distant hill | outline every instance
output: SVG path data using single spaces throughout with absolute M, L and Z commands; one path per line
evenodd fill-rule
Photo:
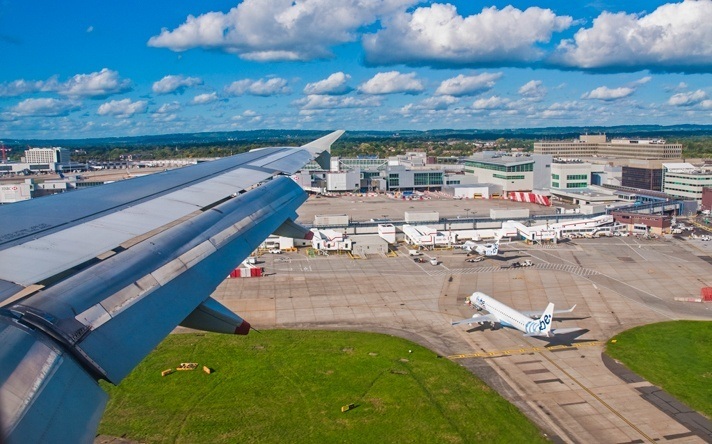
M 671 138 L 697 136 L 712 136 L 712 125 L 623 125 L 625 126 L 557 127 L 502 129 L 471 129 L 467 130 L 441 129 L 422 131 L 409 130 L 395 131 L 347 131 L 343 139 L 361 140 L 386 139 L 418 139 L 445 140 L 449 139 L 482 140 L 494 140 L 499 138 L 516 139 L 570 139 L 586 133 L 605 133 L 610 136 L 652 138 Z M 125 137 L 78 139 L 45 139 L 3 140 L 7 146 L 61 146 L 71 148 L 94 147 L 98 146 L 109 147 L 174 146 L 236 143 L 281 144 L 293 146 L 302 144 L 326 134 L 329 130 L 320 131 L 312 130 L 264 130 L 192 133 Z

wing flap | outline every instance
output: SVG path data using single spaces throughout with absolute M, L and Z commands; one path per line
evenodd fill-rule
M 247 335 L 251 327 L 249 323 L 220 303 L 213 298 L 209 298 L 202 303 L 186 318 L 180 324 L 181 326 L 194 329 L 219 333 Z

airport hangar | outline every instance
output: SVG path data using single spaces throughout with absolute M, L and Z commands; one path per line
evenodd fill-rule
M 579 240 L 547 245 L 516 243 L 502 245 L 504 262 L 489 260 L 473 264 L 465 263 L 462 250 L 424 252 L 438 257 L 438 266 L 414 263 L 403 246 L 396 257 L 373 254 L 366 260 L 353 260 L 344 255 L 309 257 L 296 252 L 259 257 L 270 276 L 262 279 L 226 279 L 213 296 L 232 309 L 243 310 L 254 325 L 265 328 L 332 329 L 372 331 L 400 336 L 417 342 L 465 366 L 517 406 L 555 442 L 709 442 L 705 430 L 676 420 L 687 413 L 671 416 L 647 400 L 654 389 L 646 381 L 622 379 L 610 371 L 602 353 L 605 340 L 633 326 L 674 319 L 712 319 L 712 310 L 702 304 L 687 304 L 674 301 L 675 296 L 698 294 L 700 286 L 709 286 L 711 246 L 699 241 L 670 238 L 653 240 L 619 237 Z M 542 309 L 549 300 L 562 309 L 578 304 L 572 320 L 556 321 L 558 328 L 575 325 L 589 330 L 574 347 L 545 348 L 545 343 L 508 330 L 493 331 L 450 326 L 450 320 L 472 316 L 472 311 L 462 303 L 475 289 L 493 295 L 505 303 L 522 310 Z M 340 206 L 356 210 L 366 218 L 382 217 L 383 209 L 376 200 L 357 202 L 352 196 L 332 199 L 309 199 L 299 214 L 318 214 L 325 204 L 339 212 Z M 525 269 L 503 268 L 506 261 L 530 258 L 536 265 Z M 407 203 L 419 210 L 434 205 L 429 201 Z M 383 198 L 382 204 L 392 207 L 393 201 Z

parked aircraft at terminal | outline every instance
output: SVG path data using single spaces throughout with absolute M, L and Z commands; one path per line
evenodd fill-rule
M 490 296 L 480 292 L 474 292 L 469 298 L 470 303 L 478 310 L 487 310 L 488 314 L 475 314 L 470 318 L 454 322 L 451 325 L 468 324 L 490 324 L 494 329 L 497 325 L 515 329 L 523 332 L 525 336 L 548 338 L 584 330 L 578 327 L 551 329 L 554 314 L 567 313 L 573 312 L 575 305 L 569 309 L 563 310 L 554 310 L 554 304 L 550 302 L 544 311 L 525 311 L 521 312 L 512 308 Z
M 464 243 L 462 247 L 468 254 L 475 253 L 482 256 L 496 256 L 499 251 L 499 239 L 495 243 L 487 244 L 478 244 L 472 241 L 468 241 Z
M 92 442 L 108 396 L 96 382 L 101 379 L 117 384 L 178 325 L 214 332 L 248 334 L 251 325 L 209 296 L 228 274 L 272 233 L 290 237 L 309 237 L 311 232 L 295 223 L 297 209 L 308 196 L 289 176 L 314 159 L 328 169 L 330 145 L 344 133 L 337 131 L 301 147 L 264 148 L 210 162 L 69 193 L 0 206 L 0 442 L 12 443 L 57 442 Z

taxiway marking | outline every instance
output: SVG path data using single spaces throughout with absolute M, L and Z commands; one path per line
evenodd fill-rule
M 604 342 L 598 341 L 575 343 L 571 345 L 540 346 L 526 347 L 512 349 L 491 351 L 487 352 L 482 352 L 467 354 L 450 355 L 447 358 L 451 360 L 473 358 L 487 358 L 505 356 L 532 353 L 540 353 L 546 351 L 555 351 L 592 346 L 599 346 L 604 344 Z

